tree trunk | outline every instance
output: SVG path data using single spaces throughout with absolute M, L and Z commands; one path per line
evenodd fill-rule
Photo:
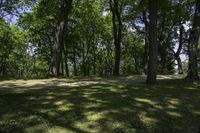
M 65 26 L 67 22 L 68 16 L 72 6 L 72 0 L 63 0 L 61 3 L 59 16 L 58 21 L 56 28 L 55 35 L 55 41 L 53 46 L 53 50 L 51 64 L 51 68 L 49 74 L 50 76 L 57 77 L 60 75 L 60 70 L 61 58 L 64 45 L 65 31 Z
M 150 16 L 149 17 L 150 20 L 149 25 L 150 25 L 149 32 L 149 59 L 148 63 L 147 80 L 147 84 L 154 84 L 156 83 L 157 71 L 157 48 L 158 50 L 157 41 L 157 0 L 149 0 L 149 12 Z
M 167 64 L 166 66 L 167 60 L 167 52 L 165 46 L 164 45 L 166 44 L 158 44 L 158 50 L 160 54 L 161 60 L 161 74 L 162 74 L 166 73 L 167 69 Z
M 65 66 L 66 76 L 69 77 L 69 70 L 68 63 L 68 59 L 66 57 L 65 62 Z
M 182 24 L 180 27 L 180 33 L 179 42 L 179 46 L 177 52 L 175 54 L 175 59 L 177 60 L 178 70 L 178 74 L 183 74 L 182 63 L 180 56 L 183 45 L 183 34 L 184 28 Z
M 149 41 L 149 35 L 148 37 L 149 29 L 149 24 L 147 20 L 146 13 L 146 11 L 143 11 L 143 19 L 145 26 L 145 36 L 144 34 L 145 39 L 145 43 L 143 57 L 143 70 L 144 74 L 147 74 L 147 70 L 148 56 Z
M 196 5 L 195 13 L 194 15 L 193 24 L 190 34 L 188 48 L 189 56 L 189 60 L 188 73 L 186 79 L 193 80 L 199 80 L 198 69 L 197 53 L 198 45 L 200 30 L 200 1 L 198 0 L 197 0 Z
M 74 46 L 73 49 L 73 66 L 74 72 L 74 76 L 77 76 L 77 72 L 76 59 L 76 50 Z
M 94 43 L 93 50 L 93 74 L 95 77 L 96 73 L 96 50 L 97 52 L 96 47 Z M 96 42 L 97 42 L 97 41 L 96 40 Z
M 62 52 L 61 59 L 61 75 L 64 76 L 64 61 L 63 54 Z
M 0 64 L 1 62 L 0 67 L 0 76 L 4 77 L 3 76 L 3 67 L 4 61 L 3 63 L 4 57 L 2 52 L 1 60 Z
M 180 56 L 177 56 L 179 57 L 175 60 L 177 60 L 178 70 L 178 74 L 183 74 L 182 63 Z
M 65 66 L 66 76 L 69 77 L 69 73 L 68 60 L 68 55 L 67 57 L 68 49 L 68 48 L 65 44 L 64 55 L 64 60 Z
M 95 77 L 96 74 L 96 56 L 94 54 L 93 61 L 93 73 Z
M 120 46 L 116 45 L 118 46 L 114 45 L 116 46 L 115 49 L 115 63 L 114 72 L 114 76 L 119 76 L 120 74 L 120 60 L 121 54 L 121 50 Z
M 115 52 L 115 61 L 114 72 L 114 76 L 119 76 L 120 74 L 120 66 L 121 50 L 122 34 L 122 21 L 121 19 L 122 15 L 121 17 L 122 9 L 122 4 L 119 4 L 120 1 L 118 0 L 110 0 L 110 7 L 112 14 L 113 31 L 114 38 Z

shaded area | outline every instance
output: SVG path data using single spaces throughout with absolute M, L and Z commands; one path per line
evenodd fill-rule
M 5 133 L 27 133 L 44 132 L 89 133 L 142 133 L 197 133 L 200 126 L 200 82 L 195 82 L 191 83 L 180 79 L 172 80 L 169 78 L 162 78 L 156 86 L 146 86 L 143 82 L 143 78 L 135 79 L 132 77 L 125 77 L 123 78 L 113 78 L 103 79 L 99 78 L 93 79 L 65 80 L 46 80 L 29 83 L 31 81 L 21 82 L 1 82 L 0 93 L 0 132 Z

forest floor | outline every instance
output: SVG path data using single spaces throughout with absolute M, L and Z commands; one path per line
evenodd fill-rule
M 158 84 L 153 86 L 147 86 L 145 83 L 145 77 L 141 76 L 134 76 L 130 77 L 110 78 L 93 78 L 65 79 L 29 80 L 26 81 L 22 80 L 0 81 L 0 133 L 199 133 L 200 127 L 200 82 L 190 82 L 180 79 L 180 76 L 159 76 Z

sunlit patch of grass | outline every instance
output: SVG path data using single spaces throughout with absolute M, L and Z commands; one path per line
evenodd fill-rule
M 145 85 L 144 76 L 135 76 L 115 78 L 114 77 L 105 79 L 101 78 L 85 79 L 58 79 L 18 81 L 6 81 L 0 82 L 0 133 L 33 133 L 37 132 L 44 133 L 198 133 L 198 129 L 200 126 L 200 83 L 181 80 L 175 76 L 160 75 L 159 78 L 158 84 L 154 86 L 149 86 Z
M 152 105 L 158 104 L 157 103 L 149 99 L 141 98 L 135 98 L 136 101 L 149 104 Z
M 141 122 L 146 126 L 148 127 L 146 128 L 151 127 L 156 125 L 156 121 L 157 122 L 159 121 L 153 117 L 149 116 L 148 117 L 148 112 L 144 111 L 140 111 L 138 115 Z
M 68 129 L 62 127 L 56 126 L 52 126 L 54 127 L 51 127 L 47 129 L 47 133 L 77 133 L 75 132 L 74 132 Z
M 180 113 L 171 111 L 167 111 L 167 115 L 168 114 L 174 117 L 182 117 L 182 115 Z

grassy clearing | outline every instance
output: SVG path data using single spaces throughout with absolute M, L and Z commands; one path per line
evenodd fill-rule
M 158 84 L 154 86 L 148 86 L 144 84 L 144 77 L 139 77 L 135 78 L 131 77 L 126 77 L 114 79 L 112 78 L 103 79 L 99 78 L 87 79 L 74 79 L 66 80 L 62 79 L 58 80 L 44 80 L 14 81 L 4 81 L 0 82 L 0 133 L 73 133 L 198 133 L 200 126 L 200 82 L 193 82 L 193 83 L 178 79 L 177 77 L 161 76 Z M 177 78 L 174 80 L 170 79 L 172 78 Z

